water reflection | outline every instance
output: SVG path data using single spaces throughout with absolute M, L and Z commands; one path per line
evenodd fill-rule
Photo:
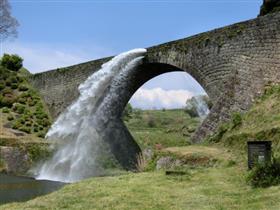
M 58 190 L 60 188 L 65 185 L 65 183 L 45 180 L 36 180 L 33 178 L 26 177 L 12 176 L 10 175 L 0 174 L 0 204 L 2 204 L 10 202 L 14 202 L 25 201 L 36 197 L 42 195 Z

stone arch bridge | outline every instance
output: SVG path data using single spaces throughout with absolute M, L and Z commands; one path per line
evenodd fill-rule
M 174 71 L 184 71 L 188 73 L 198 81 L 210 97 L 214 104 L 208 116 L 197 130 L 193 138 L 193 142 L 201 142 L 208 135 L 214 132 L 220 123 L 229 119 L 232 112 L 239 111 L 243 112 L 247 110 L 258 96 L 263 93 L 264 87 L 272 83 L 276 83 L 280 82 L 280 12 L 217 29 L 190 37 L 170 42 L 147 48 L 147 53 L 143 63 L 132 77 L 128 78 L 128 83 L 121 100 L 116 101 L 116 122 L 105 126 L 115 129 L 115 133 L 109 133 L 106 138 L 111 146 L 113 152 L 119 161 L 125 165 L 135 162 L 135 154 L 140 151 L 138 146 L 136 146 L 129 132 L 123 123 L 120 118 L 122 112 L 126 104 L 137 89 L 150 79 L 164 73 Z M 38 90 L 45 101 L 50 111 L 51 115 L 55 118 L 69 105 L 78 97 L 78 92 L 77 88 L 79 84 L 86 80 L 88 76 L 99 69 L 103 63 L 111 58 L 104 58 L 60 69 L 53 70 L 33 75 L 29 78 L 32 84 Z

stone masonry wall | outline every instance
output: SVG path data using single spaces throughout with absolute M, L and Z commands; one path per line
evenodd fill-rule
M 204 33 L 191 37 L 159 45 L 149 48 L 145 60 L 147 70 L 142 74 L 150 74 L 147 72 L 155 70 L 153 68 L 149 69 L 149 64 L 157 63 L 166 64 L 166 68 L 161 69 L 162 73 L 175 70 L 170 67 L 186 71 L 196 79 L 202 86 L 213 101 L 214 105 L 210 113 L 196 133 L 193 141 L 198 142 L 216 130 L 220 122 L 224 121 L 230 118 L 231 112 L 236 111 L 246 111 L 254 101 L 263 91 L 265 85 L 272 83 L 278 83 L 280 80 L 280 13 L 274 13 L 268 15 Z M 30 79 L 34 87 L 38 89 L 49 107 L 51 114 L 55 117 L 69 105 L 78 95 L 77 87 L 82 82 L 92 73 L 100 68 L 100 66 L 110 58 L 106 58 L 58 70 L 55 70 L 33 75 Z M 160 72 L 154 75 L 159 75 Z

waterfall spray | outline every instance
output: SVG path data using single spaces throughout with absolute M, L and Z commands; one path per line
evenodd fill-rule
M 56 151 L 52 158 L 36 168 L 37 179 L 45 179 L 66 182 L 74 182 L 91 176 L 95 176 L 99 174 L 103 167 L 98 163 L 98 158 L 102 150 L 106 150 L 106 146 L 102 139 L 102 134 L 92 125 L 96 125 L 95 120 L 98 114 L 98 108 L 103 101 L 112 98 L 104 93 L 111 94 L 107 90 L 115 87 L 110 85 L 116 76 L 120 76 L 126 72 L 133 70 L 138 65 L 139 65 L 146 51 L 145 49 L 136 49 L 118 55 L 108 62 L 102 65 L 101 69 L 91 75 L 84 83 L 79 86 L 80 97 L 61 114 L 52 126 L 46 136 L 47 141 L 56 142 Z M 110 119 L 110 116 L 103 116 L 103 118 Z

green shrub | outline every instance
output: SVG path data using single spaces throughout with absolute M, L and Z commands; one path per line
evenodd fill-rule
M 25 126 L 30 127 L 32 126 L 32 122 L 30 121 L 26 121 L 25 124 Z
M 5 81 L 5 85 L 9 87 L 13 84 L 12 83 L 10 79 L 9 78 Z
M 19 114 L 23 114 L 25 110 L 25 106 L 21 104 L 17 103 L 16 103 L 13 108 L 14 111 Z
M 0 90 L 3 90 L 5 88 L 5 84 L 2 80 L 0 83 Z
M 22 66 L 23 59 L 17 55 L 13 54 L 12 55 L 6 54 L 4 54 L 1 60 L 1 65 L 6 68 L 12 71 L 18 71 Z
M 15 76 L 10 76 L 9 79 L 11 82 L 12 83 L 17 83 L 18 81 L 17 77 Z
M 13 90 L 10 88 L 9 87 L 5 88 L 2 92 L 3 96 L 8 95 L 13 95 Z
M 19 86 L 19 91 L 27 91 L 29 89 L 26 85 L 22 84 Z
M 27 99 L 25 98 L 20 97 L 18 100 L 19 103 L 22 104 L 26 104 Z
M 16 83 L 12 83 L 11 86 L 12 89 L 17 89 L 18 88 L 18 84 Z
M 156 126 L 156 122 L 154 117 L 149 115 L 148 117 L 147 124 L 149 127 L 155 127 Z
M 19 130 L 29 134 L 31 133 L 31 128 L 29 127 L 23 126 L 19 128 Z
M 14 120 L 14 116 L 11 114 L 9 115 L 8 115 L 7 119 L 10 121 Z
M 22 126 L 20 122 L 18 121 L 17 121 L 13 123 L 12 126 L 13 129 L 18 129 Z
M 10 111 L 10 109 L 6 107 L 5 106 L 2 110 L 3 113 L 9 113 Z
M 253 187 L 267 187 L 280 184 L 280 163 L 279 159 L 273 158 L 272 162 L 267 164 L 260 164 L 254 167 L 249 173 L 246 178 L 247 183 L 251 185 Z
M 0 106 L 4 107 L 5 106 L 9 108 L 11 108 L 15 102 L 16 100 L 16 98 L 14 97 L 3 97 L 1 101 L 1 102 Z
M 46 134 L 46 133 L 42 131 L 38 133 L 37 136 L 41 138 L 44 138 Z

